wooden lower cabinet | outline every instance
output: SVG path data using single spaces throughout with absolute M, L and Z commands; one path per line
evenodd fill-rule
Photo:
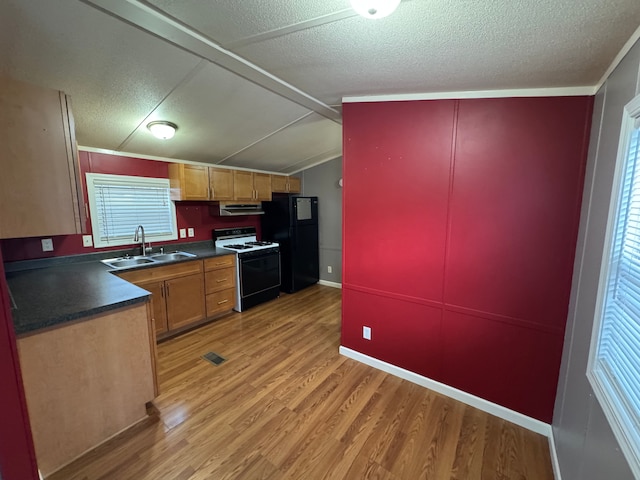
M 155 322 L 155 330 L 156 336 L 168 332 L 168 327 L 166 306 L 164 298 L 164 282 L 146 282 L 138 283 L 137 285 L 148 291 L 152 294 L 151 300 L 151 307 L 152 317 Z
M 168 330 L 174 330 L 184 327 L 197 322 L 205 318 L 204 283 L 202 274 L 197 274 L 165 281 L 165 295 L 167 314 Z
M 151 319 L 145 303 L 106 312 L 21 337 L 17 341 L 21 369 L 38 466 L 45 477 L 106 440 L 148 416 L 145 405 L 155 398 L 155 370 L 156 354 Z
M 230 311 L 234 307 L 236 286 L 235 265 L 235 255 L 231 254 L 200 260 L 196 260 L 120 273 L 120 277 L 150 292 L 151 296 L 151 310 L 155 325 L 156 337 L 163 337 L 197 324 L 208 318 Z
M 230 310 L 234 307 L 236 296 L 236 270 L 235 265 L 236 259 L 236 255 L 225 255 L 204 260 L 205 280 L 206 306 L 206 312 L 208 317 L 220 314 Z

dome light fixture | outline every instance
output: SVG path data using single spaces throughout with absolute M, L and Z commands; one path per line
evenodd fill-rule
M 387 16 L 394 12 L 402 0 L 350 0 L 351 5 L 354 10 L 363 17 L 371 19 L 379 19 Z
M 159 139 L 165 140 L 170 139 L 174 136 L 177 129 L 178 128 L 176 124 L 166 121 L 154 121 L 147 124 L 147 128 L 153 135 Z

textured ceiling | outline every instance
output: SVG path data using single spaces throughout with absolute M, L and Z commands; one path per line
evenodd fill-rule
M 0 74 L 65 91 L 72 96 L 78 141 L 83 146 L 247 168 L 291 173 L 341 155 L 340 101 L 343 96 L 595 86 L 623 46 L 640 26 L 640 0 L 403 0 L 395 14 L 377 21 L 360 18 L 350 8 L 348 0 L 189 0 L 1 0 L 0 5 Z M 172 141 L 159 141 L 150 136 L 144 125 L 159 118 L 177 122 L 179 130 Z

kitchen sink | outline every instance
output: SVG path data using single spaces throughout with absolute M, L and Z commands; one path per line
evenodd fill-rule
M 113 268 L 119 269 L 154 263 L 162 263 L 197 257 L 195 254 L 179 251 L 173 251 L 175 252 L 151 254 L 144 256 L 127 256 L 101 260 L 101 262 Z
M 171 261 L 195 257 L 196 255 L 184 252 L 175 251 L 177 252 L 155 254 L 148 256 L 158 262 Z

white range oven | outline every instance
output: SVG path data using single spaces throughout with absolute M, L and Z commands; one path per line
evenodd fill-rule
M 212 230 L 215 247 L 235 252 L 237 257 L 236 270 L 237 289 L 234 310 L 241 312 L 251 307 L 278 297 L 280 293 L 281 276 L 279 247 L 278 243 L 257 240 L 255 227 L 239 227 Z

